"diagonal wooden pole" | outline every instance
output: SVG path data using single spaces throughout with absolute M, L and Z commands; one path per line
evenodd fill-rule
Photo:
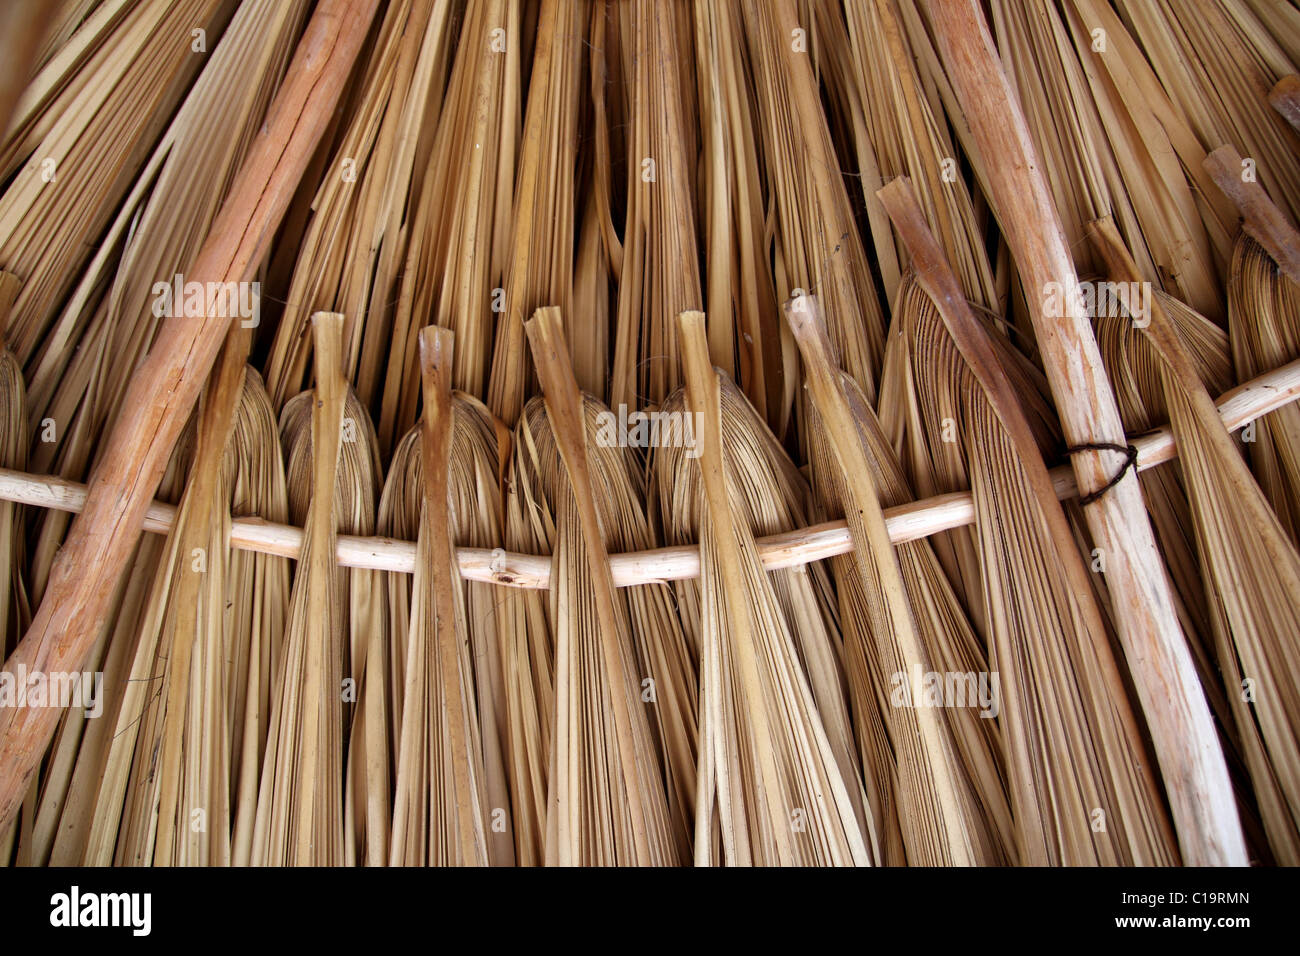
M 0 76 L 0 136 L 6 133 L 16 105 L 30 76 L 43 39 L 56 21 L 59 6 L 56 0 L 11 0 L 0 6 L 0 61 L 6 65 Z
M 1021 107 L 1002 68 L 978 0 L 927 0 L 932 27 L 946 70 L 985 165 L 992 205 L 1021 275 L 1042 359 L 1067 442 L 1071 447 L 1128 443 L 1088 317 L 1084 314 L 1075 266 Z M 1248 859 L 1225 761 L 1193 661 L 1176 616 L 1168 579 L 1155 543 L 1135 472 L 1129 468 L 1122 479 L 1083 510 L 1096 547 L 1102 548 L 1119 635 L 1160 766 L 1186 865 L 1247 865 Z M 1087 494 L 1105 487 L 1127 461 L 1121 452 L 1089 449 L 1071 456 L 1080 492 Z M 1065 292 L 1063 314 L 1049 314 L 1045 303 L 1052 288 Z
M 1290 124 L 1296 131 L 1300 133 L 1300 76 L 1292 74 L 1282 77 L 1272 89 L 1269 96 L 1270 103 Z
M 1278 265 L 1279 269 L 1294 282 L 1300 285 L 1300 236 L 1282 211 L 1274 204 L 1261 184 L 1253 178 L 1245 178 L 1243 160 L 1231 145 L 1222 145 L 1205 158 L 1203 166 L 1223 193 L 1239 211 L 1243 219 L 1243 230 L 1261 244 Z
M 204 244 L 185 277 L 210 289 L 204 318 L 166 318 L 145 361 L 135 373 L 118 419 L 93 475 L 84 511 L 74 522 L 53 566 L 43 602 L 23 639 L 4 667 L 12 673 L 21 665 L 31 672 L 75 672 L 81 668 L 110 610 L 112 594 L 137 541 L 168 458 L 210 372 L 230 324 L 218 292 L 206 284 L 250 281 L 266 253 L 302 176 L 330 120 L 378 5 L 378 0 L 321 0 L 257 137 Z M 10 823 L 58 723 L 58 708 L 21 706 L 0 709 L 0 831 Z

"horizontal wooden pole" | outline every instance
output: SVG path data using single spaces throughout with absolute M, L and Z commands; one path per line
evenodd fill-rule
M 852 551 L 852 543 L 844 521 L 833 521 L 757 539 L 760 556 L 767 570 L 797 567 Z M 1300 398 L 1300 359 L 1227 392 L 1216 404 L 1227 428 L 1234 430 Z M 899 544 L 974 523 L 974 507 L 968 491 L 932 497 L 884 510 L 891 541 Z M 550 557 L 478 548 L 457 549 L 459 572 L 464 579 L 526 589 L 545 589 L 549 586 Z M 611 555 L 609 564 L 616 587 L 698 577 L 700 568 L 698 549 L 693 545 Z M 86 498 L 86 485 L 57 478 L 0 469 L 0 499 L 66 512 L 80 512 Z M 411 574 L 415 571 L 416 547 L 413 542 L 389 538 L 339 535 L 336 558 L 341 566 Z M 233 520 L 229 541 L 232 548 L 296 559 L 302 547 L 303 530 L 251 516 Z M 1146 470 L 1178 456 L 1172 431 L 1166 426 L 1130 440 L 1138 450 L 1138 470 Z M 176 506 L 154 501 L 147 511 L 143 530 L 166 535 L 175 520 Z M 1061 500 L 1078 496 L 1071 468 L 1065 464 L 1050 471 L 1056 493 Z

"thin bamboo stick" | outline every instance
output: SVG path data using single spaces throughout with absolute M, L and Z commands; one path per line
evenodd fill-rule
M 1216 405 L 1227 429 L 1236 430 L 1264 415 L 1300 400 L 1300 359 L 1243 384 L 1222 395 Z M 768 571 L 806 564 L 850 552 L 853 544 L 844 521 L 834 521 L 760 538 L 757 542 L 760 558 Z M 887 527 L 893 544 L 916 540 L 973 523 L 974 515 L 971 493 L 961 492 L 935 496 L 884 510 Z M 545 589 L 549 586 L 550 556 L 464 547 L 457 549 L 458 570 L 464 579 L 524 589 Z M 697 577 L 700 569 L 697 547 L 669 547 L 610 556 L 610 566 L 616 588 Z M 82 483 L 0 468 L 0 500 L 74 513 L 83 510 L 88 492 Z M 412 574 L 416 563 L 416 543 L 387 537 L 339 535 L 336 559 L 340 566 Z M 301 552 L 303 529 L 252 517 L 234 519 L 229 542 L 232 548 L 296 559 Z M 1138 449 L 1137 468 L 1142 472 L 1178 457 L 1171 428 L 1164 426 L 1129 440 Z M 176 507 L 156 500 L 146 511 L 144 531 L 165 535 L 175 521 Z M 1057 498 L 1066 499 L 1079 495 L 1072 469 L 1064 464 L 1049 471 Z

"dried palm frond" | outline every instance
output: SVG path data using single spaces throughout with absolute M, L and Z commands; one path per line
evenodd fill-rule
M 1142 226 L 1141 240 L 1155 259 L 1165 288 L 1207 316 L 1222 320 L 1222 297 L 1206 291 L 1223 287 L 1237 218 L 1230 204 L 1221 197 L 1202 166 L 1207 152 L 1186 116 L 1171 99 L 1130 28 L 1111 5 L 1101 0 L 1064 0 L 1063 13 L 1122 180 L 1110 187 L 1115 202 L 1121 192 L 1127 193 Z M 1205 278 L 1205 263 L 1212 258 L 1218 281 Z M 1091 247 L 1084 240 L 1074 247 L 1081 255 L 1092 256 Z M 1138 238 L 1122 220 L 1126 240 L 1137 244 Z M 1122 207 L 1114 214 L 1123 217 Z
M 632 482 L 628 449 L 607 444 L 594 432 L 600 406 L 579 395 L 557 309 L 540 309 L 526 326 L 545 400 L 526 405 L 516 442 L 523 480 L 554 519 L 550 621 L 555 643 L 555 712 L 546 849 L 546 862 L 561 865 L 670 865 L 684 860 L 689 844 L 693 716 L 692 693 L 684 642 L 661 588 L 649 617 L 643 588 L 632 595 L 614 589 L 607 560 L 612 528 L 631 523 L 647 528 Z M 669 785 L 676 795 L 670 807 Z
M 426 406 L 421 431 L 422 487 L 417 558 L 404 675 L 391 860 L 393 864 L 487 865 L 489 822 L 482 749 L 473 690 L 465 610 L 456 574 L 450 525 L 449 458 L 452 453 L 453 412 L 451 394 L 452 332 L 430 328 L 419 337 Z
M 240 8 L 160 140 L 75 287 L 29 365 L 32 390 L 31 420 L 50 439 L 34 446 L 33 468 L 79 479 L 87 474 L 107 424 L 119 414 L 134 369 L 141 363 L 168 311 L 185 316 L 188 303 L 174 300 L 177 275 L 183 278 L 218 212 L 282 74 L 306 4 L 257 0 Z M 34 573 L 40 590 L 69 523 L 68 516 L 51 514 L 43 519 L 34 557 Z M 238 321 L 249 328 L 258 322 L 258 302 L 241 289 L 234 307 L 253 305 L 253 315 L 240 315 Z M 238 118 L 215 143 L 211 130 L 232 115 Z
M 582 390 L 605 399 L 610 381 L 613 334 L 609 318 L 617 306 L 615 284 L 622 268 L 622 247 L 613 219 L 620 185 L 614 166 L 623 159 L 625 138 L 611 138 L 611 126 L 621 114 L 631 85 L 620 82 L 618 51 L 610 49 L 611 35 L 616 33 L 621 22 L 607 0 L 594 0 L 590 7 L 588 52 L 590 111 L 581 116 L 579 130 L 589 137 L 580 169 L 586 199 L 579 211 L 578 242 L 574 267 L 572 325 L 580 325 L 584 334 L 571 337 L 575 374 Z M 613 93 L 613 105 L 607 104 L 607 89 Z
M 248 340 L 230 339 L 220 372 L 207 393 L 198 424 L 197 451 L 181 505 L 153 584 L 139 634 L 115 637 L 132 654 L 122 707 L 105 723 L 115 731 L 107 741 L 87 732 L 76 775 L 91 774 L 93 782 L 76 781 L 54 847 L 54 859 L 100 864 L 227 864 L 239 861 L 237 848 L 249 834 L 264 733 L 261 721 L 271 694 L 272 665 L 278 658 L 288 587 L 288 563 L 283 559 L 234 551 L 227 546 L 231 516 L 255 508 L 259 513 L 287 515 L 284 479 L 274 416 L 258 375 L 242 363 Z M 84 806 L 92 811 L 89 829 L 78 833 L 76 810 Z
M 30 621 L 30 613 L 24 580 L 24 546 L 22 530 L 22 508 L 14 502 L 0 502 L 0 569 L 9 581 L 0 592 L 0 655 L 6 660 Z M 0 467 L 22 471 L 26 468 L 28 443 L 25 386 L 21 368 L 12 353 L 6 348 L 0 347 Z M 12 274 L 0 271 L 0 328 L 2 328 L 19 290 L 19 282 Z M 0 830 L 0 866 L 8 864 L 19 834 L 17 823 Z
M 1252 27 L 1252 32 L 1261 29 L 1284 50 L 1291 63 L 1300 65 L 1300 9 L 1293 4 L 1276 0 L 1244 0 L 1244 3 L 1234 4 L 1230 11 L 1239 22 L 1248 19 L 1247 9 L 1253 14 L 1256 22 Z
M 279 672 L 290 591 L 291 568 L 287 560 L 275 556 L 236 551 L 231 554 L 226 575 L 230 597 L 227 609 L 227 628 L 233 636 L 227 654 L 227 682 L 231 690 L 231 780 L 233 813 L 232 864 L 245 866 L 250 860 L 258 792 L 274 695 L 274 681 Z M 245 380 L 245 395 L 235 422 L 233 437 L 239 466 L 232 482 L 231 517 L 264 516 L 267 521 L 288 520 L 289 504 L 272 403 L 259 374 L 248 369 Z
M 1237 35 L 1242 46 L 1260 70 L 1273 82 L 1285 75 L 1295 73 L 1295 65 L 1300 63 L 1300 57 L 1296 56 L 1295 37 L 1287 35 L 1289 27 L 1293 32 L 1300 24 L 1300 11 L 1291 3 L 1276 3 L 1271 11 L 1260 10 L 1256 0 L 1222 0 L 1220 5 L 1232 31 Z M 1181 13 L 1176 7 L 1174 12 Z
M 696 448 L 661 448 L 653 461 L 665 534 L 670 541 L 700 541 L 702 566 L 699 584 L 682 590 L 683 617 L 693 623 L 700 652 L 700 766 L 696 797 L 695 856 L 696 864 L 759 865 L 814 863 L 867 866 L 880 858 L 880 821 L 868 817 L 850 729 L 839 643 L 826 579 L 820 568 L 789 570 L 767 576 L 758 561 L 753 536 L 802 523 L 806 487 L 743 394 L 709 366 L 703 315 L 684 313 L 680 321 L 687 390 L 664 403 L 665 413 L 694 415 Z
M 744 1 L 743 12 L 761 126 L 761 149 L 765 162 L 777 238 L 776 289 L 793 294 L 795 288 L 819 296 L 834 347 L 843 367 L 874 401 L 883 356 L 884 322 L 871 273 L 839 169 L 808 54 L 792 41 L 801 28 L 792 0 Z M 787 375 L 791 397 L 795 375 Z
M 90 856 L 87 848 L 88 834 L 95 825 L 95 804 L 106 781 L 105 760 L 120 711 L 134 702 L 128 693 L 133 688 L 130 671 L 138 637 L 147 624 L 151 589 L 166 556 L 164 541 L 153 538 L 141 542 L 131 559 L 124 579 L 115 593 L 113 623 L 101 631 L 84 666 L 83 673 L 104 674 L 99 693 L 104 707 L 98 719 L 89 719 L 85 708 L 71 708 L 63 714 L 38 790 L 34 784 L 29 804 L 23 817 L 35 825 L 19 846 L 19 862 L 26 852 L 29 862 L 79 866 Z M 183 486 L 186 452 L 182 452 L 170 462 L 159 493 L 174 500 Z M 97 857 L 105 866 L 114 861 L 113 848 L 117 835 L 116 819 L 103 853 Z M 151 684 L 138 687 L 146 694 L 156 694 L 157 688 Z
M 813 298 L 794 299 L 785 309 L 808 372 L 815 409 L 809 416 L 815 490 L 830 515 L 846 515 L 856 549 L 851 556 L 833 560 L 845 639 L 845 655 L 863 765 L 884 764 L 876 775 L 877 785 L 896 787 L 904 855 L 886 853 L 886 861 L 924 865 L 1007 863 L 1014 852 L 1009 807 L 1000 771 L 1001 741 L 990 719 L 973 718 L 981 703 L 973 699 L 939 711 L 912 701 L 899 702 L 898 688 L 930 673 L 988 680 L 983 653 L 925 541 L 911 542 L 894 552 L 884 522 L 882 506 L 907 493 L 897 465 L 860 387 L 835 367 Z M 889 735 L 884 760 L 872 760 L 871 743 L 864 734 L 876 710 Z M 995 700 L 988 700 L 980 717 L 996 718 Z
M 1155 281 L 1205 315 L 1223 319 L 1221 288 L 1212 246 L 1197 209 L 1196 200 L 1163 127 L 1155 119 L 1159 104 L 1126 94 L 1127 71 L 1146 74 L 1151 85 L 1154 79 L 1114 14 L 1099 27 L 1091 0 L 1068 5 L 1069 17 L 1049 5 L 1027 5 L 1001 0 L 993 5 L 993 20 L 1001 53 L 1019 94 L 1077 265 L 1083 273 L 1097 272 L 1100 262 L 1087 242 L 1087 224 L 1107 214 L 1115 218 L 1147 281 Z M 1027 290 L 1031 301 L 1044 294 L 1043 290 Z M 1062 123 L 1070 124 L 1068 135 L 1062 135 Z
M 20 637 L 30 617 L 24 580 L 24 546 L 22 530 L 22 509 L 18 504 L 0 501 L 0 577 L 9 582 L 0 589 L 0 656 L 6 659 Z M 21 471 L 26 471 L 29 441 L 26 392 L 22 370 L 12 352 L 0 345 L 0 467 Z M 19 281 L 10 273 L 0 272 L 0 328 L 18 294 Z M 6 856 L 0 851 L 0 860 Z
M 31 419 L 44 440 L 34 448 L 39 467 L 80 477 L 87 468 L 106 423 L 118 412 L 131 374 L 151 342 L 163 314 L 154 284 L 187 267 L 218 211 L 225 192 L 255 132 L 285 65 L 306 4 L 260 1 L 242 5 L 210 57 L 193 59 L 207 64 L 179 108 L 58 319 L 45 336 L 32 363 L 33 382 L 39 384 Z M 163 627 L 164 595 L 149 621 L 140 620 L 158 561 L 165 556 L 161 541 L 142 545 L 114 628 L 102 634 L 92 659 L 104 668 L 107 720 L 83 724 L 76 712 L 66 716 L 44 784 L 35 850 L 59 863 L 119 858 L 143 862 L 155 859 L 154 836 L 146 825 L 114 846 L 119 825 L 125 835 L 132 824 L 121 822 L 131 750 L 119 747 L 110 755 L 108 735 L 135 668 L 153 665 L 152 657 L 137 655 L 139 629 Z M 229 858 L 231 793 L 219 800 L 227 769 L 219 767 L 203 781 L 191 770 L 185 785 L 211 795 L 198 806 L 203 835 L 195 838 L 194 821 L 169 818 L 160 826 L 159 860 Z M 69 520 L 53 513 L 42 521 L 32 565 L 38 590 L 42 589 Z M 215 146 L 210 133 L 217 117 L 232 110 L 241 118 Z M 171 767 L 182 730 L 174 707 L 167 735 Z M 267 560 L 243 555 L 230 558 L 232 574 L 245 575 L 239 568 L 263 567 Z M 194 704 L 216 714 L 224 704 L 211 693 L 194 692 Z M 216 688 L 212 659 L 195 685 Z M 186 846 L 168 845 L 174 825 L 187 830 Z M 114 775 L 100 810 L 101 778 L 107 766 Z M 239 746 L 243 715 L 236 710 L 230 740 Z M 214 607 L 220 583 L 216 576 L 204 580 Z M 143 720 L 146 698 L 133 698 L 134 718 Z M 154 135 L 142 133 L 136 148 L 145 153 Z M 243 706 L 242 678 L 230 705 Z M 215 551 L 203 542 L 204 553 L 225 554 L 224 540 Z M 86 24 L 85 30 L 108 29 L 106 24 Z M 206 465 L 210 474 L 219 466 L 216 458 Z M 172 684 L 184 688 L 188 672 Z M 219 752 L 223 743 L 214 735 L 211 743 Z M 172 475 L 182 474 L 173 456 Z M 140 791 L 131 800 L 150 799 Z
M 905 298 L 901 296 L 894 302 L 894 325 L 888 341 L 878 410 L 880 424 L 894 448 L 906 482 L 920 499 L 960 488 L 969 488 L 965 465 L 954 431 L 957 420 L 950 408 L 926 408 L 917 400 L 922 393 L 916 378 L 928 376 L 926 360 L 916 357 L 904 307 Z M 1028 413 L 1039 447 L 1048 448 L 1059 446 L 1059 428 L 1042 372 L 1006 337 L 996 331 L 997 318 L 981 310 L 976 316 L 986 323 L 989 340 Z M 930 537 L 929 542 L 971 623 L 987 645 L 989 633 L 974 532 L 968 527 Z M 934 444 L 917 438 L 927 431 L 925 418 L 938 411 L 938 423 L 945 440 Z
M 43 110 L 46 118 L 24 134 L 11 139 L 0 160 L 6 175 L 17 172 L 0 197 L 0 266 L 18 275 L 24 284 L 5 331 L 10 346 L 26 368 L 45 336 L 62 303 L 147 158 L 149 148 L 163 128 L 176 100 L 206 60 L 178 38 L 190 36 L 193 29 L 217 32 L 217 16 L 223 4 L 216 0 L 152 0 L 136 5 L 110 31 Z
M 507 425 L 514 426 L 523 406 L 531 378 L 524 340 L 524 321 L 537 307 L 559 306 L 565 315 L 575 315 L 571 308 L 574 291 L 575 178 L 577 173 L 578 123 L 580 108 L 582 45 L 589 14 L 586 0 L 546 0 L 540 11 L 519 165 L 508 264 L 504 278 L 504 302 L 496 329 L 488 404 Z M 607 339 L 607 316 L 580 313 L 585 321 L 591 320 L 596 330 L 571 337 L 575 347 L 592 339 Z
M 132 729 L 142 719 L 145 702 L 158 699 L 158 680 L 146 678 L 133 685 L 131 673 L 140 635 L 154 629 L 162 604 L 155 604 L 150 594 L 163 573 L 170 567 L 166 541 L 152 539 L 140 542 L 128 565 L 128 571 L 114 593 L 112 623 L 100 631 L 82 673 L 92 675 L 94 701 L 83 699 L 84 707 L 73 707 L 63 713 L 38 788 L 34 782 L 23 817 L 24 831 L 18 848 L 19 862 L 79 865 L 91 859 L 103 866 L 114 861 L 119 832 L 128 829 L 122 822 L 122 793 L 132 753 L 126 749 L 116 765 L 108 763 L 120 712 L 135 705 Z M 179 498 L 189 464 L 193 434 L 187 431 L 174 451 L 158 491 L 163 501 Z M 109 807 L 108 816 L 102 820 L 97 806 L 104 799 Z M 271 456 L 278 467 L 280 457 L 273 441 Z M 199 820 L 206 825 L 206 805 Z M 145 696 L 131 696 L 136 690 Z
M 354 572 L 337 567 L 334 557 L 337 533 L 366 534 L 373 533 L 375 491 L 379 476 L 374 434 L 367 415 L 343 380 L 343 317 L 339 314 L 319 313 L 314 317 L 317 387 L 290 400 L 281 415 L 281 440 L 286 452 L 290 519 L 304 528 L 303 551 L 294 578 L 263 763 L 251 855 L 252 864 L 341 864 L 360 859 L 385 860 L 390 823 L 369 813 L 371 795 L 386 794 L 387 780 L 373 778 L 367 752 L 373 741 L 360 733 L 349 748 L 345 702 L 358 702 L 357 722 L 375 720 L 370 695 L 383 696 L 388 679 L 380 659 L 373 671 L 366 666 L 386 642 L 385 610 L 379 599 L 376 572 Z M 365 808 L 358 808 L 358 790 L 366 797 Z M 355 775 L 365 772 L 364 783 L 358 787 Z M 387 717 L 376 720 L 386 730 Z
M 874 0 L 846 5 L 847 25 L 852 47 L 854 73 L 862 114 L 855 140 L 861 169 L 879 184 L 905 174 L 914 182 L 927 217 L 936 224 L 936 231 L 969 299 L 991 309 L 998 305 L 992 269 L 969 192 L 957 168 L 958 155 L 925 96 L 896 0 Z M 900 262 L 904 257 L 873 188 L 865 191 L 874 242 L 886 277 L 885 300 L 894 301 L 900 280 Z
M 1295 71 L 1294 63 L 1279 72 L 1270 72 L 1252 51 L 1248 36 L 1234 26 L 1228 1 L 1198 6 L 1193 16 L 1184 0 L 1120 0 L 1118 7 L 1169 96 L 1194 130 L 1204 149 L 1211 150 L 1224 143 L 1236 143 L 1253 162 L 1258 179 L 1293 219 L 1300 218 L 1300 137 L 1268 103 L 1268 92 L 1282 74 Z
M 650 705 L 647 714 L 666 784 L 674 830 L 684 860 L 689 854 L 690 836 L 694 821 L 697 725 L 697 656 L 684 631 L 668 584 L 652 583 L 619 589 L 615 601 L 625 602 L 637 665 L 641 703 Z M 635 430 L 649 426 L 633 424 L 628 444 L 620 443 L 615 414 L 590 396 L 583 396 L 581 413 L 593 483 L 608 505 L 599 512 L 607 550 L 616 553 L 645 551 L 658 545 L 646 507 L 644 466 L 634 449 L 657 438 L 688 437 L 682 432 L 664 428 L 657 435 L 643 435 Z M 530 470 L 541 476 L 557 475 L 563 466 L 552 430 L 535 426 L 530 432 Z M 532 421 L 537 422 L 539 413 L 534 409 Z
M 496 609 L 496 624 L 500 640 L 506 720 L 507 766 L 513 809 L 517 857 L 521 866 L 543 865 L 547 841 L 548 792 L 555 711 L 555 644 L 547 604 L 547 595 L 539 591 L 504 588 Z M 527 444 L 510 456 L 503 488 L 505 518 L 504 545 L 507 550 L 533 554 L 552 554 L 556 531 L 553 511 L 536 487 Z M 522 417 L 515 441 L 531 442 L 526 417 Z
M 635 44 L 632 63 L 631 122 L 627 148 L 627 204 L 619 279 L 615 342 L 609 398 L 610 407 L 624 405 L 631 409 L 658 404 L 681 383 L 675 317 L 679 311 L 701 307 L 703 301 L 696 244 L 694 198 L 695 162 L 693 128 L 688 128 L 693 88 L 683 84 L 683 62 L 690 63 L 692 30 L 683 27 L 678 15 L 690 11 L 669 0 L 635 0 L 628 18 Z
M 417 575 L 389 575 L 395 740 L 399 740 L 392 860 L 395 865 L 475 862 L 506 866 L 514 862 L 514 840 L 503 754 L 504 734 L 501 663 L 495 624 L 495 588 L 461 581 L 449 554 L 438 560 L 433 552 L 434 522 L 422 501 L 427 479 L 422 424 L 399 443 L 380 508 L 380 531 L 417 538 Z M 446 429 L 446 484 L 452 539 L 457 545 L 484 547 L 499 541 L 500 513 L 494 421 L 480 403 L 461 392 L 448 395 L 448 406 L 435 415 Z M 453 632 L 441 626 L 443 612 L 437 608 L 444 579 L 451 585 Z M 463 695 L 468 719 L 461 724 L 448 700 L 451 694 Z M 443 663 L 448 646 L 456 651 L 456 666 L 448 672 Z M 460 755 L 458 739 L 464 738 L 465 753 Z M 426 416 L 432 412 L 426 392 Z M 464 843 L 464 826 L 472 836 Z
M 361 77 L 361 88 L 344 133 L 332 152 L 312 202 L 311 217 L 297 253 L 286 304 L 266 366 L 268 385 L 278 408 L 307 385 L 311 353 L 310 316 L 320 309 L 337 310 L 349 316 L 345 334 L 345 369 L 365 407 L 375 407 L 384 388 L 400 269 L 406 254 L 410 194 L 417 194 L 429 157 L 422 131 L 433 127 L 440 113 L 440 94 L 450 60 L 450 0 L 399 0 L 388 7 Z
M 158 342 L 132 378 L 129 401 L 111 432 L 110 451 L 102 456 L 66 547 L 61 553 L 42 606 L 11 660 L 62 672 L 95 665 L 96 645 L 110 626 L 138 544 L 138 534 L 166 472 L 230 325 L 216 309 L 218 294 L 209 286 L 203 313 L 194 322 L 181 315 L 163 324 Z M 223 211 L 194 262 L 197 275 L 233 285 L 251 279 L 272 240 L 292 190 L 320 134 L 365 31 L 361 28 L 376 5 L 368 0 L 331 0 L 322 6 L 300 48 L 291 77 L 241 170 Z M 0 774 L 3 807 L 0 817 L 7 824 L 14 819 L 30 786 L 38 781 L 44 755 L 65 722 L 60 708 L 26 706 L 0 717 L 11 743 L 3 748 L 6 759 L 17 756 L 23 765 Z M 165 57 L 177 48 L 162 35 L 157 42 Z M 177 100 L 135 106 L 156 106 L 165 117 Z M 323 58 L 314 55 L 323 48 L 338 54 Z M 114 178 L 114 170 L 99 169 L 100 177 Z M 185 31 L 166 31 L 174 42 Z M 147 55 L 134 65 L 150 68 Z
M 11 0 L 0 96 L 0 498 L 0 554 L 5 664 L 102 673 L 101 715 L 0 701 L 0 864 L 660 865 L 695 864 L 1033 865 L 1300 862 L 1300 402 L 1300 245 L 1263 187 L 1296 219 L 1300 192 L 1296 0 L 852 0 L 288 0 Z M 1094 273 L 1150 286 L 1154 324 L 1078 306 Z M 255 288 L 251 315 L 217 315 L 215 294 L 170 301 L 190 278 Z
M 377 361 L 388 351 L 379 433 L 385 449 L 412 426 L 418 415 L 417 336 L 428 323 L 452 329 L 456 335 L 453 386 L 483 399 L 491 369 L 495 320 L 508 264 L 520 123 L 520 76 L 524 44 L 519 0 L 469 0 L 429 159 L 428 171 L 411 215 L 410 236 L 391 337 L 385 337 Z
M 1232 277 L 1228 289 L 1229 330 L 1233 363 L 1239 380 L 1246 380 L 1267 369 L 1277 368 L 1300 356 L 1300 287 L 1278 271 L 1277 264 L 1251 235 L 1243 234 L 1238 240 L 1233 253 Z M 1248 425 L 1248 456 L 1257 480 L 1291 540 L 1300 543 L 1300 408 L 1290 404 Z
M 900 337 L 906 337 L 919 433 L 911 439 L 927 445 L 934 460 L 950 471 L 940 479 L 946 490 L 969 487 L 974 495 L 976 514 L 973 543 L 990 635 L 990 666 L 999 673 L 1011 800 L 1020 861 L 1027 864 L 1169 864 L 1177 861 L 1177 851 L 1091 581 L 1055 495 L 1043 488 L 1046 472 L 1034 443 L 1014 442 L 952 342 L 934 302 L 915 282 L 904 285 L 896 313 Z
M 574 267 L 572 307 L 575 317 L 580 316 L 583 328 L 571 341 L 575 374 L 582 389 L 587 393 L 603 395 L 609 378 L 611 331 L 610 324 L 613 265 L 606 242 L 607 231 L 603 223 L 605 215 L 595 189 L 590 188 L 583 208 Z
M 105 3 L 100 0 L 73 0 L 57 4 L 60 9 L 46 24 L 45 42 L 35 56 L 36 70 L 33 76 L 24 78 L 27 84 L 4 131 L 3 169 L 5 178 L 13 171 L 25 150 L 30 148 L 35 127 L 48 128 L 53 116 L 74 99 L 67 97 L 69 85 L 86 84 L 91 78 L 81 72 L 88 58 L 93 55 L 136 5 L 123 0 Z
M 1213 638 L 1201 569 L 1197 560 L 1193 526 L 1180 464 L 1172 462 L 1144 471 L 1139 478 L 1163 558 L 1180 605 L 1178 610 L 1212 707 L 1226 726 L 1229 721 L 1226 699 L 1218 691 L 1217 667 L 1211 658 Z M 1114 314 L 1098 315 L 1094 321 L 1098 343 L 1127 434 L 1138 435 L 1169 420 L 1156 355 L 1145 342 L 1146 314 L 1135 318 L 1119 309 Z M 1235 380 L 1226 334 L 1218 326 L 1167 294 L 1156 292 L 1155 299 L 1191 353 L 1198 376 L 1212 394 L 1223 394 Z
M 707 314 L 712 317 L 709 330 L 711 360 L 740 384 L 753 405 L 779 435 L 785 433 L 788 404 L 785 399 L 783 346 L 766 240 L 754 98 L 745 80 L 747 64 L 739 0 L 724 0 L 718 3 L 694 5 L 694 12 L 703 149 L 707 161 L 703 167 L 702 198 L 706 272 Z M 733 310 L 736 329 L 730 327 Z

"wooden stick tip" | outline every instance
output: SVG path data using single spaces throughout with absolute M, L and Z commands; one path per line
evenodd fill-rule
M 882 202 L 887 204 L 897 198 L 902 200 L 912 196 L 914 202 L 914 190 L 910 178 L 903 174 L 892 179 L 884 186 L 876 191 L 876 195 Z
M 341 328 L 346 318 L 343 313 L 323 311 L 317 311 L 312 314 L 311 319 L 313 327 L 320 328 L 331 325 L 335 325 Z
M 563 351 L 567 356 L 566 343 L 562 324 L 561 309 L 557 306 L 543 306 L 535 310 L 532 316 L 523 323 L 528 340 L 536 361 L 542 365 L 548 359 L 539 353 L 545 352 L 558 359 Z
M 441 368 L 450 366 L 454 352 L 454 342 L 455 336 L 453 330 L 437 326 L 428 326 L 420 331 L 418 338 L 419 354 L 422 367 Z
M 679 329 L 686 333 L 692 333 L 697 329 L 703 330 L 705 321 L 705 315 L 702 311 L 694 310 L 687 310 L 680 313 L 677 318 Z
M 1270 94 L 1270 99 L 1278 98 L 1300 94 L 1300 75 L 1293 74 L 1289 74 L 1281 77 L 1274 86 Z
M 1208 154 L 1202 163 L 1203 167 L 1216 181 L 1220 181 L 1220 176 L 1226 176 L 1236 179 L 1240 174 L 1242 158 L 1232 144 L 1224 144 Z

